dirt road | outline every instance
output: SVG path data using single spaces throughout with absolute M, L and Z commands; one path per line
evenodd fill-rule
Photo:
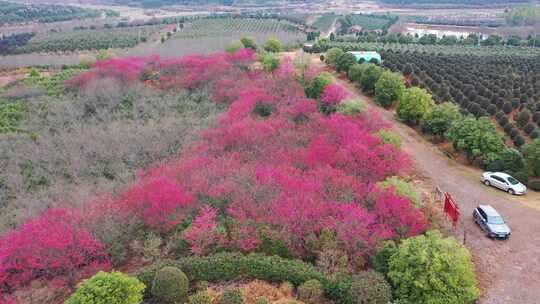
M 417 169 L 430 184 L 437 185 L 444 191 L 451 193 L 460 207 L 465 225 L 466 236 L 466 246 L 472 251 L 479 278 L 481 285 L 482 295 L 480 303 L 499 304 L 540 304 L 540 195 L 536 193 L 530 193 L 525 197 L 513 197 L 501 191 L 483 185 L 479 180 L 481 171 L 461 165 L 445 156 L 439 149 L 428 142 L 412 129 L 396 120 L 393 113 L 376 106 L 370 99 L 359 94 L 357 90 L 348 82 L 335 79 L 349 89 L 351 94 L 366 101 L 369 107 L 377 109 L 392 126 L 393 130 L 399 134 L 403 143 L 403 148 L 412 158 Z M 506 219 L 512 230 L 512 235 L 510 239 L 505 241 L 499 241 L 488 239 L 473 222 L 472 211 L 479 203 L 490 204 L 496 208 Z

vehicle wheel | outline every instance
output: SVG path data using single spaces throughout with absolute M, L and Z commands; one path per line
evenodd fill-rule
M 485 180 L 484 183 L 486 186 L 490 186 L 490 182 L 487 180 Z
M 514 195 L 515 193 L 513 189 L 508 189 L 508 193 L 511 195 Z

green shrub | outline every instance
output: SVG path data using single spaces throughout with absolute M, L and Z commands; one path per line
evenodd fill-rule
M 329 65 L 335 67 L 337 63 L 339 58 L 344 54 L 343 50 L 339 48 L 330 48 L 326 53 L 325 58 L 325 62 Z
M 366 68 L 370 66 L 367 64 L 355 64 L 349 67 L 348 76 L 349 80 L 358 84 L 359 84 L 363 73 Z
M 471 116 L 469 116 L 453 122 L 450 128 L 445 135 L 449 140 L 453 141 L 453 145 L 456 150 L 466 152 L 470 160 L 480 159 L 484 165 L 488 165 L 500 157 L 499 155 L 505 147 L 503 139 L 496 131 L 496 128 L 489 118 L 483 117 L 477 119 Z
M 391 131 L 383 129 L 378 132 L 377 131 L 377 136 L 380 138 L 381 144 L 389 144 L 393 145 L 396 149 L 401 149 L 401 140 L 398 134 L 395 133 Z
M 189 301 L 188 299 L 189 304 L 212 304 L 212 299 L 208 293 L 209 292 L 203 291 L 199 291 L 193 295 L 189 296 Z
M 461 119 L 462 115 L 458 106 L 452 103 L 448 102 L 444 102 L 433 107 L 432 111 L 427 113 L 422 119 L 421 122 L 422 131 L 428 134 L 436 135 L 442 137 L 445 133 L 450 127 L 454 121 Z
M 399 100 L 399 104 L 397 108 L 397 116 L 406 123 L 417 124 L 426 116 L 433 110 L 434 104 L 432 97 L 426 90 L 416 87 L 412 87 L 404 91 Z
M 532 116 L 530 111 L 528 109 L 524 109 L 518 113 L 515 118 L 516 124 L 519 128 L 523 128 L 529 121 L 531 117 Z
M 322 284 L 317 280 L 309 280 L 300 285 L 297 292 L 299 299 L 304 302 L 310 304 L 317 304 L 321 303 L 324 293 L 324 288 Z
M 138 304 L 142 302 L 145 285 L 135 278 L 131 278 L 123 273 L 117 272 L 108 273 L 100 271 L 94 276 L 79 283 L 76 290 L 65 303 L 68 304 Z
M 350 283 L 350 294 L 351 298 L 349 298 L 347 303 L 354 304 L 387 304 L 391 302 L 392 298 L 390 285 L 386 281 L 382 275 L 373 271 L 364 271 L 353 276 Z
M 419 303 L 448 304 L 471 303 L 479 297 L 479 293 L 473 265 L 469 251 L 455 239 L 450 237 L 444 238 L 439 231 L 428 231 L 425 235 L 421 235 L 404 240 L 400 245 L 398 251 L 390 257 L 388 276 L 393 286 L 397 299 L 406 303 Z
M 516 172 L 522 171 L 525 165 L 525 161 L 523 155 L 517 150 L 513 148 L 504 148 L 499 155 L 498 159 L 487 165 L 486 169 L 490 171 L 504 171 L 512 174 Z
M 115 55 L 111 50 L 107 49 L 102 49 L 97 53 L 96 58 L 98 61 L 102 61 L 111 59 L 116 56 Z
M 353 304 L 384 304 L 391 303 L 392 299 L 391 287 L 385 279 L 383 275 L 374 271 L 364 271 L 352 276 L 350 287 L 350 295 L 353 297 L 347 302 Z
M 257 248 L 257 252 L 265 253 L 267 255 L 275 255 L 286 258 L 290 258 L 292 256 L 287 247 L 282 240 L 278 239 L 274 239 L 267 235 L 263 234 L 261 238 L 261 245 Z
M 269 303 L 268 299 L 267 299 L 263 297 L 259 298 L 258 298 L 255 303 L 256 304 L 269 304 Z
M 283 50 L 283 46 L 280 41 L 274 38 L 271 38 L 267 40 L 264 46 L 264 49 L 268 52 L 277 53 L 282 51 Z
M 536 191 L 540 191 L 540 180 L 536 179 L 538 180 L 533 180 L 529 181 L 528 186 L 531 189 Z
M 225 289 L 221 295 L 220 304 L 241 304 L 244 302 L 242 296 L 241 292 L 237 289 Z
M 235 42 L 231 44 L 226 48 L 226 52 L 230 53 L 234 53 L 240 49 L 244 47 L 242 43 L 240 42 Z
M 306 84 L 305 89 L 305 93 L 308 98 L 318 99 L 320 97 L 326 86 L 332 82 L 332 77 L 329 73 L 325 72 L 322 72 Z
M 263 55 L 262 54 L 262 59 L 261 59 L 264 69 L 269 72 L 273 71 L 278 68 L 280 64 L 280 60 L 278 56 L 272 53 L 267 53 Z
M 365 108 L 365 103 L 359 100 L 349 99 L 348 99 L 337 104 L 336 108 L 337 112 L 338 112 L 344 115 L 349 115 L 351 116 L 364 112 Z
M 261 117 L 267 117 L 271 115 L 275 110 L 275 108 L 273 104 L 265 102 L 257 102 L 254 108 L 253 113 Z
M 540 139 L 536 139 L 532 142 L 524 145 L 522 149 L 528 168 L 530 168 L 532 176 L 540 176 Z
M 254 50 L 258 49 L 254 38 L 250 37 L 242 37 L 240 40 L 244 48 L 250 48 Z
M 150 286 L 157 272 L 162 268 L 166 266 L 173 266 L 179 268 L 186 274 L 190 281 L 199 281 L 218 282 L 227 281 L 235 279 L 257 279 L 272 282 L 290 282 L 296 286 L 313 279 L 317 280 L 323 284 L 327 297 L 342 303 L 348 294 L 349 285 L 340 281 L 335 282 L 328 279 L 310 264 L 297 260 L 288 259 L 277 256 L 269 256 L 262 254 L 253 253 L 248 255 L 243 255 L 239 253 L 220 253 L 210 256 L 200 257 L 192 256 L 183 258 L 175 261 L 169 260 L 159 262 L 149 266 L 140 270 L 137 277 L 144 283 Z
M 403 93 L 405 89 L 404 78 L 401 74 L 388 71 L 384 71 L 381 75 L 377 81 L 375 85 L 375 102 L 385 108 L 391 107 L 398 99 Z
M 387 277 L 389 266 L 389 261 L 392 255 L 398 251 L 398 248 L 394 241 L 390 240 L 385 242 L 383 246 L 376 254 L 371 257 L 371 261 L 373 269 Z
M 0 101 L 0 133 L 17 131 L 20 123 L 24 116 L 25 107 L 23 103 L 15 102 L 17 103 L 9 103 Z
M 362 91 L 366 93 L 367 94 L 372 94 L 375 88 L 375 85 L 379 79 L 384 70 L 380 67 L 374 64 L 367 64 L 365 69 L 363 70 L 362 75 L 360 81 L 360 85 L 362 89 Z
M 186 275 L 179 269 L 175 267 L 162 267 L 156 274 L 152 282 L 151 292 L 154 297 L 165 303 L 182 303 L 186 300 L 189 286 L 189 281 Z
M 338 59 L 336 63 L 336 70 L 339 72 L 348 72 L 350 67 L 356 63 L 356 58 L 353 54 L 349 53 L 343 53 Z
M 407 198 L 412 202 L 415 207 L 420 207 L 422 202 L 421 199 L 421 193 L 416 190 L 414 186 L 410 183 L 403 180 L 396 176 L 392 176 L 379 183 L 382 188 L 386 188 L 393 187 L 395 190 L 396 195 Z
M 526 185 L 528 183 L 529 177 L 529 173 L 525 170 L 521 170 L 523 171 L 520 171 L 512 173 L 512 176 L 522 183 Z

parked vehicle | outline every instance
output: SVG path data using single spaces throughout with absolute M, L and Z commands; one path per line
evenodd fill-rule
M 486 172 L 482 174 L 481 181 L 486 185 L 495 187 L 507 192 L 513 195 L 523 195 L 527 193 L 527 187 L 521 183 L 516 179 L 509 175 L 505 173 L 499 172 Z
M 473 212 L 473 217 L 475 222 L 479 225 L 481 229 L 485 231 L 488 237 L 492 238 L 507 239 L 511 234 L 511 230 L 505 222 L 503 218 L 492 206 L 488 205 L 479 205 Z

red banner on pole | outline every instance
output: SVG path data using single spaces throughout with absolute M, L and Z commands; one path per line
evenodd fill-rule
M 460 213 L 459 209 L 457 205 L 449 193 L 445 193 L 444 211 L 451 219 L 453 223 L 453 224 L 455 228 L 459 220 Z

